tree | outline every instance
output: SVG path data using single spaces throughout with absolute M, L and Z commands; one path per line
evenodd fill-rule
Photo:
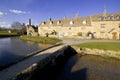
M 14 29 L 20 30 L 24 27 L 23 26 L 20 22 L 14 22 L 11 24 L 11 28 Z

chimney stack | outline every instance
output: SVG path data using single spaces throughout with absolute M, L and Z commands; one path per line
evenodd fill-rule
M 31 27 L 31 19 L 29 19 L 29 24 Z

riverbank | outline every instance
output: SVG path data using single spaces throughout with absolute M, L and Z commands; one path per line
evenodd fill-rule
M 11 37 L 19 36 L 21 35 L 15 34 L 0 34 L 0 38 Z
M 96 55 L 101 56 L 105 58 L 111 58 L 120 59 L 120 51 L 106 50 L 102 49 L 90 48 L 85 48 L 76 46 L 72 46 L 77 52 L 78 53 L 81 55 Z
M 89 54 L 94 55 L 98 55 L 104 57 L 109 58 L 113 57 L 112 58 L 120 59 L 120 40 L 87 40 L 73 39 L 62 39 L 63 41 L 63 43 L 70 45 L 80 54 L 82 55 Z
M 21 39 L 35 42 L 46 44 L 52 44 L 61 43 L 62 41 L 62 40 L 55 38 L 46 37 L 36 36 L 28 36 L 22 35 L 24 36 L 20 36 Z
M 21 35 L 18 35 L 16 31 L 12 31 L 11 33 L 11 31 L 3 30 L 1 31 L 0 32 L 0 38 L 8 37 L 12 37 L 19 36 Z
M 107 50 L 116 51 L 120 51 L 120 42 L 88 42 L 84 43 L 76 44 L 75 46 L 83 48 L 98 49 Z

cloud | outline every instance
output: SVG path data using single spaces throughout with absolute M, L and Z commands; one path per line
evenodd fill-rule
M 10 9 L 10 12 L 17 14 L 27 14 L 31 12 L 22 11 L 22 10 Z
M 6 22 L 0 22 L 0 27 L 10 28 L 11 26 L 11 24 L 9 24 Z
M 0 17 L 3 16 L 7 15 L 6 14 L 6 13 L 0 11 Z

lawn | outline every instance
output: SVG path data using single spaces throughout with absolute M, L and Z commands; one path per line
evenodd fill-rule
M 86 43 L 85 43 L 74 45 L 82 48 L 91 48 L 102 49 L 107 50 L 120 51 L 120 42 L 88 42 Z
M 8 33 L 8 31 L 0 31 L 0 38 L 5 37 L 10 37 L 18 35 L 17 34 L 17 32 L 14 32 Z
M 21 36 L 21 39 L 25 40 L 32 41 L 40 43 L 49 44 L 55 44 L 61 42 L 62 42 L 62 40 L 55 38 L 46 37 L 34 36 Z
M 0 31 L 0 35 L 16 35 L 17 33 L 18 32 L 13 32 L 9 33 L 8 31 Z

